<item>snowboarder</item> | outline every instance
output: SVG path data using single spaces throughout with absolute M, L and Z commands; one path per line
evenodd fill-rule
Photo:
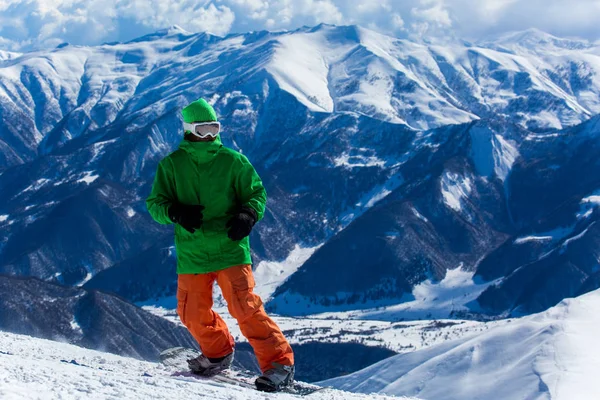
M 252 291 L 255 285 L 251 265 L 249 235 L 254 225 L 263 217 L 266 203 L 266 193 L 261 180 L 254 168 L 245 156 L 222 145 L 220 138 L 220 125 L 213 107 L 203 99 L 198 99 L 182 109 L 184 138 L 177 149 L 159 163 L 151 193 L 146 202 L 148 210 L 156 222 L 163 224 L 175 223 L 175 240 L 178 278 L 177 297 L 177 314 L 201 347 L 202 355 L 188 362 L 191 370 L 200 375 L 211 376 L 231 367 L 234 354 L 234 340 L 222 318 L 212 310 L 214 281 L 220 286 L 230 313 L 238 321 L 241 331 L 253 348 L 263 374 L 256 381 L 257 389 L 274 392 L 292 383 L 294 371 L 294 357 L 291 347 L 278 326 L 265 312 L 261 298 Z

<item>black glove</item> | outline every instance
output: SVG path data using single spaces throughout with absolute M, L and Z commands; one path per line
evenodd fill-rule
M 201 205 L 188 205 L 175 202 L 168 208 L 168 215 L 171 221 L 178 224 L 191 233 L 193 233 L 203 225 L 203 216 L 202 211 L 205 207 Z
M 242 209 L 227 222 L 226 227 L 229 228 L 228 233 L 228 237 L 233 241 L 238 241 L 248 236 L 257 220 L 257 214 L 255 210 L 249 207 L 242 207 Z

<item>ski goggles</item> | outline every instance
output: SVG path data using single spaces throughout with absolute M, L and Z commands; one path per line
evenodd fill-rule
M 184 131 L 189 131 L 194 135 L 200 138 L 206 138 L 210 136 L 214 138 L 219 134 L 220 130 L 220 123 L 216 121 L 210 121 L 212 122 L 189 123 L 183 123 Z

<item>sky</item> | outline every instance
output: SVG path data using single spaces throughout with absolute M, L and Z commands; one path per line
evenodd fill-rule
M 64 42 L 83 45 L 92 45 L 116 41 L 126 41 L 176 24 L 189 32 L 208 32 L 219 35 L 260 30 L 292 30 L 304 25 L 313 26 L 323 22 L 338 25 L 360 25 L 389 35 L 417 40 L 440 37 L 452 37 L 474 40 L 491 37 L 508 32 L 536 28 L 558 36 L 583 38 L 593 41 L 600 40 L 600 0 L 178 0 L 0 0 L 0 50 L 21 51 L 53 47 Z

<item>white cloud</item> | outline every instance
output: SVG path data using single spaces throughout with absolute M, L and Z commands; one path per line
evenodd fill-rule
M 559 36 L 578 36 L 594 40 L 600 38 L 600 31 L 597 27 L 597 22 L 600 15 L 600 0 L 579 0 L 575 1 L 563 0 L 489 0 L 473 2 L 472 0 L 447 0 L 443 3 L 453 18 L 457 32 L 464 37 L 476 38 L 487 35 L 531 28 L 537 28 Z
M 392 23 L 395 29 L 400 30 L 404 27 L 404 21 L 401 15 L 397 13 L 393 13 L 395 14 L 392 14 Z
M 428 0 L 426 1 L 421 1 L 421 7 L 414 7 L 411 11 L 411 13 L 418 22 L 420 20 L 438 25 L 441 27 L 449 27 L 453 25 L 449 14 L 449 10 L 446 8 L 443 0 Z
M 579 36 L 594 40 L 600 38 L 597 22 L 600 18 L 600 0 L 378 0 L 114 0 L 0 0 L 0 49 L 11 49 L 53 46 L 64 41 L 76 44 L 97 44 L 105 41 L 128 40 L 176 24 L 191 32 L 206 31 L 221 35 L 233 32 L 267 29 L 271 30 L 294 29 L 303 25 L 315 25 L 322 22 L 336 24 L 356 24 L 376 29 L 383 33 L 401 36 L 453 36 L 473 39 L 509 31 L 536 28 L 561 36 Z
M 105 41 L 128 40 L 164 28 L 177 24 L 191 31 L 206 31 L 216 34 L 223 35 L 230 32 L 235 19 L 235 13 L 225 4 L 216 4 L 212 1 L 204 1 L 204 5 L 194 0 L 167 1 L 159 0 L 10 0 L 6 2 L 0 1 L 0 37 L 11 43 L 13 48 L 34 46 L 41 47 L 53 46 L 65 41 L 76 44 L 98 44 Z

